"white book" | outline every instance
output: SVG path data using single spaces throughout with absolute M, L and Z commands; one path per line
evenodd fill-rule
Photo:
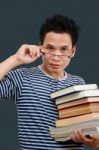
M 69 131 L 73 131 L 73 130 L 77 129 L 81 128 L 79 129 L 83 129 L 87 127 L 89 128 L 90 127 L 96 126 L 94 127 L 99 126 L 99 117 L 96 118 L 94 118 L 94 119 L 82 122 L 71 125 L 60 127 L 51 127 L 49 128 L 51 136 L 55 138 L 59 138 L 64 137 L 69 134 Z
M 95 126 L 97 127 L 94 126 L 92 127 L 87 127 L 82 129 L 83 133 L 87 136 L 95 135 L 99 135 L 99 126 Z M 59 137 L 54 137 L 52 134 L 51 137 L 54 138 L 55 141 L 66 141 L 71 139 L 71 135 L 75 134 L 74 133 L 74 130 L 68 130 L 67 133 L 66 132 L 63 136 Z
M 66 88 L 60 90 L 55 92 L 51 93 L 51 98 L 53 99 L 67 94 L 79 91 L 85 90 L 98 89 L 98 88 L 97 84 L 87 84 L 83 85 L 76 85 Z
M 67 95 L 57 98 L 56 97 L 55 103 L 56 101 L 56 105 L 57 105 L 67 102 L 71 101 L 82 98 L 96 96 L 94 97 L 99 96 L 99 89 L 95 89 L 97 90 L 87 90 L 78 92 L 71 94 Z

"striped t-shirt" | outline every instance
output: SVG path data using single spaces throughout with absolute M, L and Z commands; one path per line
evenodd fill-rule
M 62 79 L 55 79 L 49 76 L 43 72 L 40 68 L 41 67 L 35 67 L 31 68 L 22 68 L 16 69 L 8 73 L 0 83 L 0 98 L 4 98 L 13 100 L 16 104 L 17 113 L 18 117 L 18 131 L 19 145 L 21 150 L 75 150 L 80 150 L 84 149 L 82 145 L 76 143 L 71 140 L 64 142 L 63 143 L 54 141 L 50 136 L 49 127 L 55 127 L 55 122 L 58 117 L 58 113 L 54 101 L 51 100 L 50 95 L 53 92 L 62 88 L 68 87 L 74 85 L 81 84 L 85 84 L 84 80 L 80 77 L 67 74 L 67 76 Z

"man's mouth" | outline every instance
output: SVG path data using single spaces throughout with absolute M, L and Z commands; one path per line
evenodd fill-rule
M 50 64 L 51 68 L 56 69 L 58 69 L 60 66 L 61 65 L 55 64 Z

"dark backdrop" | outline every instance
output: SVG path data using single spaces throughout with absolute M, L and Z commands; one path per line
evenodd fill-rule
M 81 34 L 78 45 L 77 49 L 77 53 L 76 57 L 72 60 L 70 67 L 68 68 L 68 72 L 79 75 L 83 77 L 87 83 L 99 83 L 99 71 L 98 67 L 99 61 L 99 9 L 99 1 L 97 0 L 41 0 L 6 0 L 0 0 L 0 62 L 16 52 L 19 47 L 24 43 L 31 44 L 38 44 L 39 42 L 39 30 L 40 26 L 43 22 L 46 17 L 54 14 L 59 13 L 70 16 L 71 17 L 76 20 L 81 27 Z M 16 108 L 14 103 L 8 100 L 5 100 L 0 102 L 0 150 L 19 150 L 18 144 L 17 131 L 17 119 Z M 37 60 L 34 65 L 40 64 L 40 60 Z M 29 67 L 33 65 L 32 63 Z

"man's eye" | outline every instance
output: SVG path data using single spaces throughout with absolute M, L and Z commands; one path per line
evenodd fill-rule
M 47 49 L 52 49 L 52 47 L 47 47 Z
M 66 52 L 69 50 L 66 48 L 62 48 L 61 51 Z
M 53 50 L 53 48 L 51 47 L 47 47 L 47 50 Z

